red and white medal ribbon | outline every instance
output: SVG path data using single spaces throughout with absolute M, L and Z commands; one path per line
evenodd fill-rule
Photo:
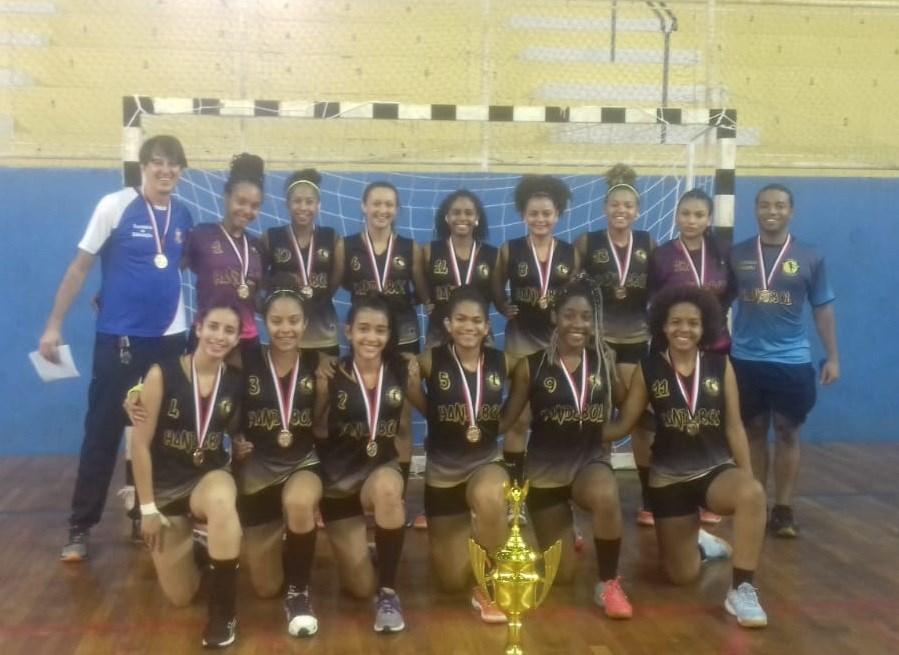
M 464 283 L 462 280 L 453 244 L 452 239 L 448 239 L 448 252 L 451 265 L 456 286 L 469 285 L 471 280 L 473 271 L 475 267 L 475 261 L 477 253 L 477 242 L 473 241 L 468 262 L 468 267 L 465 276 Z
M 202 451 L 214 411 L 215 404 L 224 368 L 223 364 L 219 366 L 211 393 L 209 397 L 209 401 L 205 408 L 205 413 L 199 388 L 199 380 L 194 358 L 191 357 L 192 384 L 195 412 L 195 417 L 197 444 L 196 451 Z
M 588 383 L 587 385 L 588 376 L 587 372 L 588 364 L 586 349 L 583 349 L 581 359 L 581 373 L 580 390 L 576 387 L 574 380 L 562 361 L 560 361 L 560 367 L 571 391 L 579 417 L 579 422 L 583 423 L 583 415 L 586 410 L 588 394 Z
M 761 238 L 757 237 L 757 250 L 758 262 L 761 286 L 762 290 L 768 290 L 775 274 L 780 266 L 790 246 L 792 240 L 791 235 L 788 234 L 785 241 L 778 254 L 770 271 L 766 273 L 765 267 L 763 250 Z
M 246 286 L 249 266 L 249 249 L 247 236 L 243 234 L 243 255 L 240 253 L 234 240 L 223 226 L 219 224 L 220 229 L 224 234 L 232 248 L 238 260 L 240 267 L 240 282 L 242 286 Z
M 144 197 L 145 204 L 147 209 L 149 219 L 152 230 L 157 253 L 157 257 L 161 255 L 164 256 L 164 245 L 170 225 L 172 210 L 172 202 L 170 200 L 166 209 L 166 216 L 165 223 L 162 234 L 160 234 L 154 211 L 150 202 Z
M 484 357 L 482 353 L 479 359 L 476 372 L 476 381 L 474 398 L 473 399 L 464 368 L 456 353 L 455 348 L 451 346 L 451 352 L 459 370 L 463 391 L 468 412 L 469 427 L 477 427 L 477 418 L 482 399 L 482 384 Z
M 700 380 L 701 376 L 700 371 L 701 360 L 699 351 L 697 351 L 692 383 L 690 393 L 687 390 L 682 379 L 669 355 L 669 360 L 674 371 L 677 384 L 680 392 L 686 403 L 691 421 L 695 416 L 698 401 Z
M 373 399 L 371 398 L 367 389 L 365 386 L 363 377 L 354 360 L 353 365 L 354 373 L 356 377 L 357 383 L 362 393 L 369 430 L 369 443 L 375 442 L 377 433 L 377 429 L 380 413 L 384 372 L 384 366 L 382 362 L 378 375 L 378 380 Z
M 379 292 L 384 292 L 389 275 L 392 254 L 394 242 L 394 235 L 391 233 L 388 239 L 384 268 L 383 273 L 379 271 L 372 241 L 370 236 L 366 230 L 363 240 L 369 256 L 372 269 Z
M 613 242 L 610 234 L 607 230 L 606 234 L 610 249 L 613 256 L 618 274 L 619 282 L 618 286 L 622 288 L 626 286 L 626 282 L 631 263 L 634 239 L 632 231 L 628 233 L 628 241 L 624 264 L 619 257 L 617 248 Z
M 689 251 L 683 241 L 679 239 L 678 242 L 686 260 L 693 274 L 695 280 L 698 287 L 702 288 L 705 283 L 706 259 L 706 249 L 705 238 L 703 238 L 701 243 L 700 258 L 700 267 L 698 272 Z
M 281 384 L 273 361 L 270 352 L 266 351 L 266 356 L 267 360 L 274 384 L 282 423 L 282 430 L 289 431 L 293 409 L 299 369 L 299 353 L 291 370 L 290 375 L 287 393 L 285 397 L 284 389 Z
M 304 260 L 300 246 L 297 240 L 292 227 L 288 225 L 288 231 L 298 262 L 298 267 L 302 277 L 302 287 L 311 286 L 314 246 L 314 229 L 310 236 L 308 261 Z
M 554 237 L 551 242 L 547 259 L 545 266 L 541 264 L 535 247 L 532 240 L 528 239 L 533 258 L 536 265 L 540 290 L 540 298 L 546 298 L 548 293 L 551 274 L 555 243 Z

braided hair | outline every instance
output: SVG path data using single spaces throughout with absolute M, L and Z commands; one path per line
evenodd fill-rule
M 582 272 L 577 275 L 554 296 L 552 303 L 552 311 L 556 314 L 573 298 L 584 298 L 590 306 L 592 311 L 593 333 L 592 349 L 597 353 L 600 370 L 596 374 L 602 374 L 602 381 L 604 385 L 604 394 L 603 405 L 605 413 L 604 420 L 608 420 L 611 414 L 612 388 L 611 390 L 612 378 L 611 370 L 613 359 L 605 343 L 603 329 L 604 320 L 602 288 L 594 279 Z M 558 352 L 559 335 L 557 327 L 553 331 L 547 351 L 547 358 L 550 364 L 562 365 Z

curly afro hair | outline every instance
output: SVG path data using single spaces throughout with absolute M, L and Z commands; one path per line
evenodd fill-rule
M 699 309 L 702 319 L 702 335 L 698 344 L 700 348 L 705 348 L 712 344 L 718 337 L 722 328 L 722 312 L 718 301 L 712 293 L 704 289 L 690 286 L 675 286 L 664 290 L 654 297 L 649 312 L 649 326 L 654 347 L 664 349 L 668 347 L 667 337 L 664 332 L 664 326 L 668 319 L 670 309 L 675 305 L 683 303 L 692 304 Z

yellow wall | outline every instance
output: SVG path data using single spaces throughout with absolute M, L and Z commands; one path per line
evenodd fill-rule
M 544 29 L 546 20 L 567 19 L 583 28 L 610 17 L 611 2 L 544 0 L 228 0 L 57 0 L 50 14 L 9 13 L 0 0 L 0 33 L 36 35 L 44 45 L 0 45 L 0 67 L 27 78 L 25 86 L 0 87 L 0 115 L 13 117 L 13 137 L 0 141 L 0 163 L 7 165 L 118 165 L 121 145 L 121 96 L 133 94 L 176 97 L 357 100 L 478 104 L 585 104 L 655 106 L 656 102 L 585 101 L 562 96 L 548 102 L 539 93 L 548 85 L 660 85 L 660 63 L 538 62 L 523 55 L 531 47 L 609 50 L 611 33 L 606 29 Z M 668 2 L 680 21 L 671 43 L 675 51 L 696 51 L 698 63 L 671 67 L 671 84 L 683 88 L 708 85 L 707 95 L 693 105 L 725 105 L 738 109 L 740 126 L 753 144 L 741 149 L 738 166 L 758 173 L 783 168 L 835 174 L 895 174 L 899 166 L 899 135 L 895 115 L 899 99 L 899 3 L 874 3 L 887 8 L 822 7 L 749 2 Z M 148 131 L 173 131 L 183 138 L 193 161 L 220 163 L 237 149 L 249 148 L 286 167 L 305 162 L 336 168 L 490 168 L 575 165 L 600 168 L 618 158 L 645 164 L 670 157 L 653 148 L 565 144 L 564 129 L 578 134 L 584 127 L 411 123 L 236 119 L 158 120 L 147 123 Z M 619 31 L 615 37 L 618 51 L 660 49 L 659 33 Z M 644 2 L 619 2 L 619 20 L 655 20 Z M 533 27 L 514 26 L 523 16 L 537 20 Z

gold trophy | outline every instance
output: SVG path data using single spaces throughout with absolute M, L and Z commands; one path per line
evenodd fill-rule
M 505 496 L 511 505 L 513 520 L 509 536 L 505 544 L 493 557 L 493 569 L 487 572 L 488 554 L 473 539 L 469 539 L 469 552 L 475 577 L 482 590 L 506 615 L 508 620 L 508 632 L 505 655 L 523 655 L 524 651 L 521 645 L 522 614 L 541 605 L 545 599 L 557 573 L 561 555 L 561 540 L 554 543 L 543 555 L 543 576 L 537 571 L 537 563 L 542 557 L 530 548 L 522 538 L 519 523 L 520 510 L 528 492 L 528 481 L 523 488 L 513 483 L 510 489 L 508 483 L 504 483 Z

